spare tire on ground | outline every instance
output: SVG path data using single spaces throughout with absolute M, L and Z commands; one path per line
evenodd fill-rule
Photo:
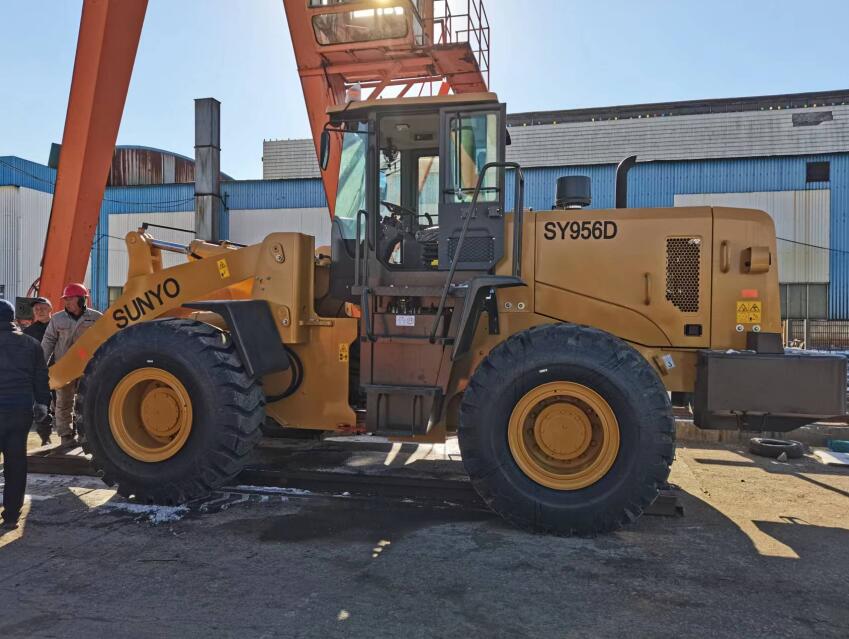
M 788 458 L 799 458 L 803 456 L 805 449 L 804 444 L 798 441 L 792 440 L 784 440 L 754 437 L 750 439 L 749 451 L 757 455 L 772 458 L 778 458 L 782 453 L 786 453 Z

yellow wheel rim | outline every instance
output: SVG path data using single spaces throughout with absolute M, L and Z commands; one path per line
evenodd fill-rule
M 113 390 L 109 405 L 109 421 L 112 434 L 119 447 L 130 456 L 143 462 L 158 462 L 171 458 L 185 445 L 191 431 L 193 414 L 191 400 L 185 386 L 172 374 L 162 369 L 150 367 L 137 369 L 126 375 Z
M 508 426 L 508 441 L 513 458 L 524 473 L 535 482 L 549 488 L 560 490 L 577 490 L 592 485 L 604 477 L 613 465 L 618 454 L 620 439 L 618 422 L 609 404 L 594 390 L 575 382 L 557 381 L 541 385 L 531 390 L 522 397 L 513 409 Z

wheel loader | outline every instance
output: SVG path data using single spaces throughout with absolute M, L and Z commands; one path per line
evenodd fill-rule
M 332 148 L 341 148 L 339 183 L 330 246 L 315 248 L 313 237 L 293 232 L 272 233 L 259 244 L 244 247 L 195 239 L 188 247 L 157 240 L 144 228 L 126 235 L 130 269 L 123 294 L 50 372 L 54 388 L 81 377 L 77 428 L 103 479 L 123 494 L 143 501 L 171 504 L 201 497 L 237 476 L 265 425 L 330 432 L 365 432 L 407 442 L 441 442 L 455 433 L 471 483 L 489 507 L 518 527 L 557 534 L 592 534 L 612 530 L 638 517 L 666 482 L 674 454 L 673 398 L 690 404 L 698 427 L 782 431 L 845 412 L 845 359 L 785 352 L 781 343 L 775 230 L 771 218 L 763 211 L 716 207 L 627 209 L 628 160 L 617 170 L 617 209 L 591 210 L 588 178 L 561 177 L 551 211 L 525 210 L 523 168 L 506 160 L 505 106 L 491 93 L 353 102 L 329 109 L 330 121 L 321 137 L 321 166 L 326 166 Z M 164 269 L 161 255 L 169 250 L 186 254 L 186 262 Z

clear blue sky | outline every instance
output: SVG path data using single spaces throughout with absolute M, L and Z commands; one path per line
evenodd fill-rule
M 845 48 L 849 1 L 828 0 L 806 3 L 795 0 L 666 0 L 490 0 L 486 3 L 492 27 L 492 85 L 511 112 L 849 88 Z M 193 156 L 193 98 L 212 96 L 222 101 L 222 169 L 238 179 L 261 178 L 262 139 L 308 136 L 308 125 L 281 0 L 150 0 L 118 143 L 160 147 Z M 0 4 L 0 153 L 46 163 L 50 142 L 61 141 L 82 0 L 3 0 Z

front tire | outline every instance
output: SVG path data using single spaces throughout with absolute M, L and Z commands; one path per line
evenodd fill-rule
M 560 534 L 592 534 L 610 531 L 636 519 L 654 500 L 667 479 L 674 452 L 674 421 L 668 395 L 656 372 L 634 348 L 618 338 L 598 329 L 568 324 L 539 326 L 516 334 L 492 350 L 473 375 L 463 397 L 460 412 L 459 442 L 465 467 L 476 490 L 491 508 L 515 525 L 533 531 Z
M 115 334 L 99 349 L 87 367 L 79 389 L 77 425 L 85 449 L 108 485 L 117 485 L 118 494 L 144 502 L 171 505 L 203 497 L 237 476 L 261 434 L 260 428 L 265 416 L 263 395 L 258 384 L 247 375 L 228 334 L 208 324 L 185 319 L 168 319 L 134 325 Z

